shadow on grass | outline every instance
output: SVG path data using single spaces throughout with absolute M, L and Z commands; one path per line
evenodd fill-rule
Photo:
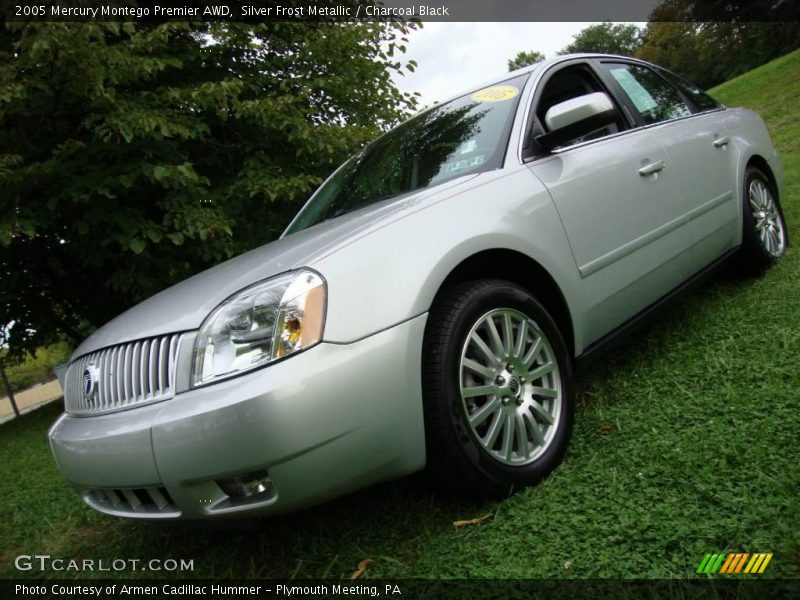
M 379 555 L 382 547 L 391 541 L 415 539 L 425 535 L 430 528 L 452 528 L 454 520 L 474 517 L 494 511 L 493 505 L 487 502 L 471 501 L 434 491 L 422 475 L 413 475 L 400 480 L 379 484 L 336 500 L 291 514 L 273 517 L 216 521 L 157 523 L 106 520 L 100 527 L 119 541 L 121 551 L 127 545 L 134 556 L 194 558 L 196 571 L 177 576 L 310 578 L 347 576 L 355 570 L 358 560 Z M 75 553 L 91 555 L 99 551 L 91 539 L 72 549 Z M 136 539 L 135 548 L 130 548 L 130 539 Z
M 608 379 L 609 374 L 635 371 L 667 357 L 674 351 L 676 342 L 686 342 L 696 335 L 695 331 L 687 331 L 686 324 L 689 319 L 700 321 L 715 314 L 728 298 L 737 296 L 752 287 L 756 278 L 743 275 L 735 261 L 730 260 L 706 280 L 687 290 L 650 315 L 643 324 L 606 352 L 601 350 L 601 356 L 595 357 L 587 364 L 579 364 L 576 370 L 577 395 L 578 410 L 589 405 L 584 393 L 594 386 L 601 385 Z

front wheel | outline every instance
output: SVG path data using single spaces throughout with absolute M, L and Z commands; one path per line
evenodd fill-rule
M 459 285 L 444 291 L 433 305 L 427 322 L 422 366 L 428 464 L 437 479 L 462 492 L 504 496 L 512 489 L 536 483 L 549 474 L 563 459 L 571 433 L 574 411 L 571 363 L 565 342 L 556 324 L 545 308 L 527 291 L 513 283 L 497 280 L 483 280 Z

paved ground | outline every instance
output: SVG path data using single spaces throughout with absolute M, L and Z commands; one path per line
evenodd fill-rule
M 57 380 L 52 381 L 32 387 L 26 390 L 14 394 L 17 406 L 21 413 L 27 412 L 63 397 L 63 392 Z M 0 423 L 1 423 L 13 418 L 13 410 L 10 401 L 5 395 L 0 398 Z

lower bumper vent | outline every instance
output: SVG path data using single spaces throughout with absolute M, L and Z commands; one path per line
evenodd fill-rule
M 168 515 L 179 513 L 166 488 L 161 487 L 146 488 L 96 489 L 90 490 L 86 496 L 86 501 L 93 507 L 102 511 L 118 513 L 130 513 L 138 515 L 145 513 Z

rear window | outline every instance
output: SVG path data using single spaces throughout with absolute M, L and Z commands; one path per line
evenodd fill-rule
M 691 111 L 679 92 L 666 80 L 650 69 L 639 65 L 624 63 L 606 63 L 609 72 L 619 85 L 639 113 L 646 124 L 653 124 L 689 115 Z
M 692 101 L 695 106 L 701 111 L 712 110 L 723 107 L 722 105 L 705 92 L 698 86 L 670 72 L 663 69 L 659 69 L 660 73 Z

